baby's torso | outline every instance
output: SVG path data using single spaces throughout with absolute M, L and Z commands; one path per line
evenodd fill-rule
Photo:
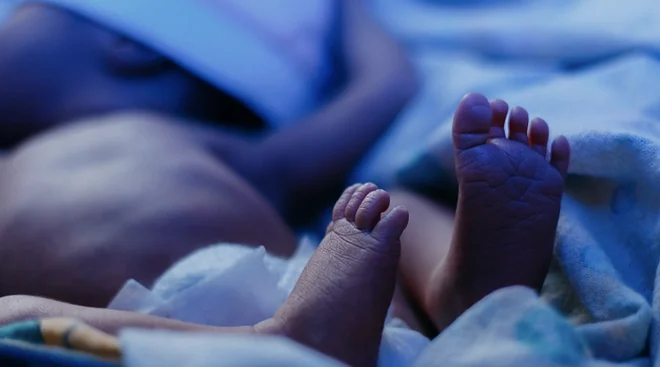
M 104 306 L 124 281 L 132 277 L 149 284 L 175 261 L 202 246 L 223 241 L 268 246 L 273 252 L 288 256 L 293 250 L 295 238 L 280 218 L 250 186 L 193 140 L 180 133 L 179 129 L 148 115 L 124 115 L 69 126 L 33 140 L 6 157 L 1 169 L 0 189 L 3 205 L 0 215 L 0 256 L 12 265 L 0 268 L 0 279 L 12 279 L 11 284 L 0 284 L 8 293 L 39 294 L 81 304 Z M 13 282 L 20 276 L 22 282 Z

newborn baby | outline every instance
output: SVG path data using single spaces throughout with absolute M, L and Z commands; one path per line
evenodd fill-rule
M 128 278 L 150 285 L 165 269 L 194 250 L 218 241 L 264 246 L 274 255 L 291 256 L 297 242 L 282 217 L 289 219 L 300 205 L 328 194 L 332 186 L 342 182 L 356 162 L 388 126 L 414 92 L 410 69 L 396 44 L 374 24 L 356 0 L 342 1 L 343 34 L 342 48 L 350 82 L 332 102 L 292 129 L 247 139 L 239 133 L 222 134 L 196 123 L 199 118 L 218 122 L 216 95 L 222 97 L 220 116 L 238 116 L 226 111 L 247 110 L 163 55 L 85 17 L 56 6 L 31 3 L 19 9 L 0 32 L 0 77 L 13 93 L 0 93 L 0 126 L 16 136 L 1 134 L 8 146 L 18 146 L 1 166 L 0 255 L 0 290 L 5 294 L 33 294 L 91 306 L 104 306 Z M 418 217 L 412 207 L 411 230 L 403 236 L 402 272 L 415 299 L 438 330 L 442 330 L 472 304 L 495 289 L 518 283 L 537 288 L 547 272 L 569 153 L 567 141 L 561 137 L 552 146 L 550 164 L 545 159 L 549 128 L 541 119 L 529 124 L 526 112 L 517 108 L 510 114 L 508 139 L 503 128 L 509 108 L 505 103 L 473 95 L 465 98 L 457 110 L 454 129 L 460 197 L 451 243 L 446 254 L 435 249 L 448 245 L 425 232 L 434 230 L 433 226 L 415 226 L 422 220 L 437 224 L 433 216 Z M 357 219 L 361 202 L 373 202 L 380 214 L 387 197 L 372 184 L 351 188 L 342 201 L 349 210 L 339 206 L 322 250 L 337 241 L 368 241 L 368 248 L 381 245 L 383 238 L 364 235 L 365 222 Z M 260 128 L 241 112 L 240 129 Z M 34 136 L 56 125 L 58 130 Z M 403 310 L 408 302 L 395 302 Z M 407 235 L 424 241 L 409 241 Z M 394 202 L 408 204 L 393 196 Z
M 453 230 L 453 239 L 446 254 L 439 255 L 436 249 L 445 245 L 428 234 L 415 232 L 434 232 L 436 228 L 421 228 L 412 223 L 403 238 L 403 251 L 410 253 L 403 260 L 403 267 L 415 267 L 405 261 L 423 258 L 435 265 L 430 268 L 418 267 L 419 279 L 428 279 L 427 283 L 411 285 L 416 289 L 422 288 L 415 300 L 395 299 L 395 315 L 400 316 L 414 326 L 418 320 L 410 320 L 409 301 L 422 305 L 427 317 L 438 330 L 442 330 L 476 302 L 497 289 L 515 285 L 521 285 L 540 290 L 550 265 L 565 176 L 567 172 L 570 152 L 567 140 L 563 137 L 557 138 L 550 147 L 550 162 L 545 161 L 548 150 L 549 128 L 545 121 L 537 118 L 530 123 L 525 110 L 517 107 L 510 115 L 508 135 L 504 129 L 508 108 L 502 100 L 489 102 L 481 95 L 469 95 L 462 100 L 455 114 L 453 129 L 456 167 L 460 194 Z M 345 217 L 360 229 L 371 228 L 370 223 L 362 219 L 360 205 L 375 205 L 373 210 L 385 211 L 390 204 L 390 197 L 372 183 L 349 187 L 335 207 L 333 219 L 322 244 L 337 236 L 352 242 L 364 239 L 334 222 Z M 171 273 L 164 276 L 160 284 L 173 288 L 168 290 L 160 286 L 156 293 L 168 298 L 176 292 L 183 293 L 190 283 L 179 289 L 180 267 L 194 274 L 206 257 L 213 257 L 213 252 L 221 250 L 213 248 L 201 251 L 180 263 Z M 414 247 L 405 240 L 411 238 L 428 238 L 430 241 Z
M 428 315 L 439 328 L 446 327 L 469 307 L 494 290 L 512 285 L 523 285 L 539 289 L 549 267 L 570 151 L 567 141 L 561 137 L 551 144 L 549 163 L 546 159 L 549 128 L 540 118 L 529 127 L 525 114 L 515 113 L 510 118 L 508 135 L 504 129 L 506 111 L 502 101 L 489 102 L 481 95 L 469 95 L 463 99 L 456 112 L 453 128 L 456 165 L 460 191 L 453 242 L 446 259 L 438 259 L 432 277 L 434 284 L 426 295 L 434 307 Z M 273 317 L 249 329 L 234 329 L 235 332 L 261 332 L 282 334 L 354 365 L 374 365 L 385 315 L 394 294 L 401 251 L 401 236 L 408 223 L 408 211 L 401 206 L 390 210 L 390 195 L 372 184 L 358 184 L 348 188 L 334 206 L 332 221 L 318 249 L 311 258 L 291 294 Z M 80 316 L 107 330 L 114 331 L 124 326 L 156 327 L 200 331 L 198 326 L 179 324 L 156 318 L 142 318 L 123 313 L 86 309 Z M 71 316 L 76 308 L 52 302 L 21 298 L 29 311 L 37 301 L 39 313 L 7 311 L 3 320 L 12 321 L 39 316 Z M 407 307 L 403 302 L 397 302 L 394 307 Z M 429 249 L 439 244 L 427 243 Z M 203 251 L 192 256 L 205 256 Z
M 412 224 L 404 237 L 403 249 L 408 251 L 417 250 L 416 258 L 427 258 L 436 265 L 427 273 L 419 277 L 430 279 L 428 285 L 416 300 L 394 297 L 394 313 L 415 327 L 418 320 L 410 319 L 411 301 L 423 305 L 426 316 L 438 330 L 444 329 L 473 304 L 497 289 L 520 284 L 539 290 L 549 268 L 563 187 L 563 179 L 568 168 L 569 150 L 567 141 L 561 136 L 550 147 L 550 162 L 546 161 L 549 130 L 544 120 L 536 119 L 530 125 L 524 109 L 515 109 L 510 116 L 508 135 L 504 130 L 507 108 L 503 101 L 488 102 L 483 96 L 471 95 L 464 98 L 456 112 L 454 123 L 455 156 L 461 194 L 453 231 L 454 237 L 446 257 L 438 257 L 435 248 L 445 245 L 438 241 L 428 242 L 413 249 L 404 240 L 413 236 L 431 238 L 427 235 L 409 232 L 421 230 Z M 230 245 L 219 245 L 202 250 L 181 261 L 160 278 L 152 292 L 131 284 L 119 294 L 113 307 L 173 317 L 190 322 L 220 325 L 256 321 L 278 307 L 287 294 L 280 297 L 278 291 L 287 292 L 288 277 L 295 276 L 295 267 L 304 265 L 297 256 L 287 264 L 278 263 L 276 258 L 267 257 L 264 264 L 263 255 L 247 256 L 247 252 Z M 364 219 L 368 209 L 383 213 L 390 204 L 390 196 L 371 183 L 349 187 L 335 206 L 332 222 L 319 249 L 326 252 L 330 243 L 341 240 L 367 247 L 360 241 L 373 241 L 375 247 L 388 248 L 350 230 L 344 223 L 344 218 L 366 233 L 371 224 Z M 347 261 L 359 261 L 350 254 L 342 254 Z M 360 276 L 351 276 L 359 289 Z M 215 310 L 210 314 L 199 310 Z M 224 263 L 233 257 L 229 265 Z

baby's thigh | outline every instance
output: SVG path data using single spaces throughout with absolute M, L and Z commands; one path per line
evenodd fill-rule
M 0 269 L 0 291 L 5 294 L 25 294 L 38 295 L 84 305 L 104 306 L 125 281 L 132 278 L 148 285 L 176 261 L 200 247 L 220 242 L 230 242 L 257 246 L 263 245 L 274 254 L 286 256 L 291 254 L 295 246 L 295 237 L 271 207 L 249 185 L 220 162 L 210 157 L 188 141 L 168 135 L 160 135 L 156 125 L 143 127 L 138 135 L 104 128 L 81 130 L 74 134 L 59 134 L 50 139 L 35 142 L 8 158 L 1 168 L 0 184 L 0 258 L 4 264 Z

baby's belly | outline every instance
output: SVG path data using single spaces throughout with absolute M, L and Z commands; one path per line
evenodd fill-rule
M 138 125 L 122 130 L 122 124 L 102 125 L 97 128 L 74 129 L 32 143 L 11 156 L 3 164 L 0 179 L 0 257 L 5 265 L 0 270 L 0 293 L 36 294 L 83 305 L 105 306 L 125 281 L 132 278 L 149 285 L 174 262 L 201 247 L 220 242 L 229 242 L 268 246 L 268 250 L 280 255 L 290 255 L 295 247 L 295 238 L 280 218 L 256 192 L 224 165 L 184 139 L 158 132 L 157 124 Z

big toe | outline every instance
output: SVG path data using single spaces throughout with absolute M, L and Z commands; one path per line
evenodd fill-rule
M 464 150 L 469 149 L 475 146 L 485 144 L 489 138 L 489 134 L 493 121 L 493 114 L 490 103 L 483 95 L 477 94 L 467 94 L 461 101 L 455 113 L 453 123 L 453 138 L 455 149 L 459 150 Z

